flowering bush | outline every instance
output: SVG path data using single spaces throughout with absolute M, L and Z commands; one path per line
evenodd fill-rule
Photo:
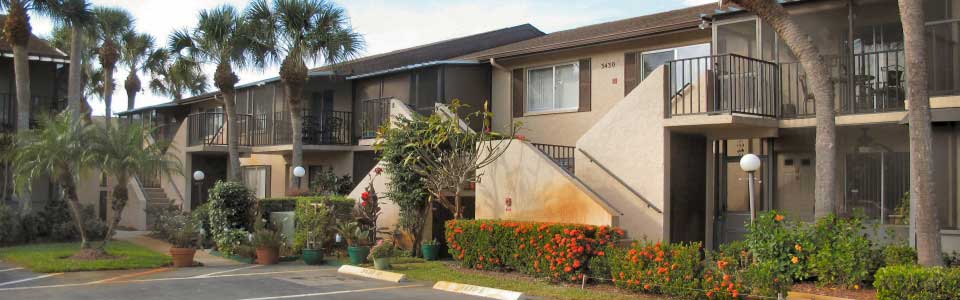
M 809 267 L 812 274 L 817 276 L 817 285 L 838 285 L 858 289 L 861 283 L 868 278 L 870 274 L 869 270 L 871 265 L 875 260 L 872 254 L 872 244 L 865 234 L 866 229 L 862 222 L 859 218 L 842 218 L 831 215 L 818 220 L 814 228 L 813 235 L 816 248 L 810 256 Z
M 700 293 L 701 253 L 701 243 L 662 244 L 658 242 L 643 241 L 632 243 L 628 249 L 621 249 L 614 247 L 608 247 L 611 275 L 616 286 L 625 289 L 649 293 L 662 294 L 687 298 L 695 298 Z M 719 270 L 724 270 L 727 262 L 723 262 Z
M 448 252 L 465 267 L 487 270 L 513 270 L 539 277 L 549 277 L 559 281 L 580 281 L 587 272 L 591 259 L 597 256 L 604 256 L 604 246 L 613 243 L 625 235 L 620 228 L 579 224 L 568 224 L 483 220 L 452 220 L 446 223 L 446 236 L 449 247 Z
M 777 273 L 796 280 L 803 280 L 809 277 L 808 262 L 810 254 L 815 250 L 808 227 L 799 222 L 789 220 L 783 215 L 776 211 L 769 211 L 758 215 L 757 219 L 751 224 L 747 224 L 748 231 L 745 237 L 744 241 L 748 250 L 758 261 L 768 262 L 776 267 Z

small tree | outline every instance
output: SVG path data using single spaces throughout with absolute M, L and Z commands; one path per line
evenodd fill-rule
M 482 175 L 478 170 L 495 162 L 509 147 L 513 139 L 492 131 L 490 125 L 492 114 L 485 105 L 483 110 L 466 116 L 462 122 L 457 116 L 462 105 L 455 99 L 450 107 L 451 115 L 436 114 L 426 117 L 424 126 L 409 128 L 399 128 L 399 130 L 412 130 L 417 138 L 405 146 L 410 150 L 403 163 L 422 177 L 427 189 L 432 196 L 430 201 L 435 201 L 452 212 L 455 219 L 463 219 L 462 193 L 467 184 L 477 181 Z M 477 132 L 465 126 L 475 117 L 483 120 L 482 130 Z M 509 132 L 517 132 L 519 126 L 515 123 Z M 398 122 L 402 127 L 404 122 Z
M 116 186 L 112 189 L 113 196 L 111 207 L 114 213 L 113 218 L 109 221 L 107 231 L 103 241 L 98 248 L 103 252 L 122 216 L 122 212 L 128 201 L 128 193 L 127 184 L 132 177 L 140 175 L 150 176 L 180 171 L 180 161 L 173 156 L 166 153 L 168 142 L 160 141 L 145 144 L 151 131 L 135 123 L 129 126 L 106 126 L 101 128 L 101 134 L 97 134 L 93 147 L 93 154 L 97 161 L 100 169 L 116 179 Z
M 354 215 L 356 222 L 367 235 L 367 240 L 371 241 L 375 240 L 377 231 L 377 221 L 381 213 L 379 198 L 374 187 L 375 178 L 382 174 L 382 169 L 377 168 L 375 172 L 368 175 L 368 185 L 361 194 L 361 200 L 354 206 Z
M 411 129 L 424 126 L 426 122 L 415 122 L 422 119 L 404 119 L 395 120 L 394 126 L 385 128 L 382 132 L 380 142 L 375 145 L 375 149 L 379 155 L 386 172 L 390 173 L 390 180 L 387 185 L 386 198 L 398 206 L 400 219 L 397 225 L 408 234 L 413 237 L 412 254 L 417 255 L 420 249 L 419 245 L 422 240 L 422 230 L 429 212 L 428 199 L 430 195 L 425 186 L 422 177 L 416 172 L 405 166 L 406 157 L 410 149 L 406 146 L 417 141 L 416 131 Z

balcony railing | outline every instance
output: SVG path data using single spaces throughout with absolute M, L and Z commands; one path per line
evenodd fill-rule
M 666 63 L 667 74 L 665 88 L 666 116 L 724 113 L 734 113 L 774 117 L 779 116 L 779 95 L 777 89 L 777 64 L 765 61 L 733 54 L 726 54 L 674 60 Z
M 377 130 L 384 124 L 389 122 L 390 112 L 390 98 L 382 98 L 378 99 L 363 100 L 359 105 L 359 111 L 360 115 L 359 124 L 359 138 L 364 139 L 375 138 Z
M 569 173 L 574 175 L 575 169 L 575 152 L 576 148 L 572 146 L 556 145 L 546 144 L 532 143 L 536 148 L 549 157 L 559 166 Z
M 241 146 L 262 146 L 291 144 L 292 136 L 288 112 L 275 112 L 273 118 L 269 118 L 264 114 L 253 115 L 247 114 L 238 114 L 238 127 Z M 303 119 L 303 143 L 307 145 L 348 145 L 352 143 L 351 133 L 352 127 L 351 113 L 343 111 L 331 111 L 322 113 L 318 116 L 305 115 Z M 224 113 L 216 112 L 212 113 L 195 113 L 188 116 L 189 134 L 189 145 L 227 145 L 228 137 L 225 123 L 226 119 Z

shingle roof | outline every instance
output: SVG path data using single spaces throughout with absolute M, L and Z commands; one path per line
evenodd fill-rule
M 50 45 L 48 42 L 31 34 L 31 37 L 27 47 L 29 55 L 64 59 L 69 58 L 67 54 Z M 12 52 L 12 48 L 4 39 L 0 39 L 0 51 L 7 52 Z M 0 15 L 0 25 L 5 21 L 6 15 Z
M 714 3 L 664 12 L 581 27 L 556 32 L 504 46 L 481 51 L 462 57 L 481 59 L 507 57 L 582 46 L 606 42 L 615 41 L 671 31 L 695 28 L 700 24 L 702 16 L 714 13 L 719 7 Z
M 366 74 L 416 64 L 434 61 L 447 60 L 476 52 L 517 42 L 545 35 L 542 31 L 529 24 L 520 25 L 482 33 L 442 41 L 394 51 L 386 53 L 359 58 L 335 65 L 321 67 L 314 70 L 334 70 L 341 74 L 350 75 Z

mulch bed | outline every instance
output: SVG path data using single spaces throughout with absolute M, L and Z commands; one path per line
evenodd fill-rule
M 820 295 L 844 298 L 862 300 L 877 300 L 876 290 L 872 288 L 852 289 L 828 287 L 818 287 L 813 283 L 806 282 L 795 284 L 791 287 L 791 291 Z

